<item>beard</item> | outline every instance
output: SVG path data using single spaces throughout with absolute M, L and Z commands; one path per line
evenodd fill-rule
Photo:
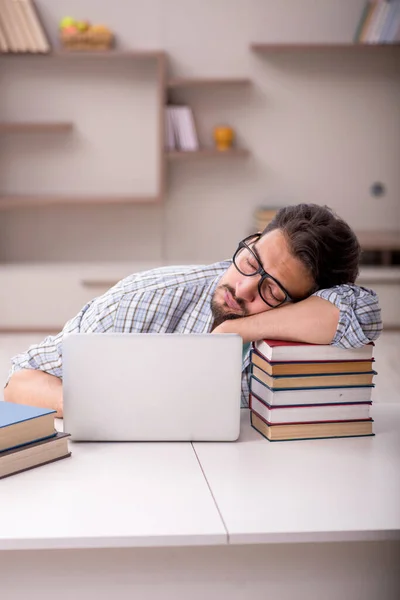
M 212 331 L 223 322 L 227 320 L 233 320 L 245 317 L 247 314 L 244 301 L 236 297 L 234 289 L 230 286 L 226 284 L 223 284 L 216 289 L 212 298 L 211 303 L 211 309 L 214 320 L 212 327 Z M 234 313 L 226 304 L 221 304 L 217 302 L 216 298 L 217 292 L 222 289 L 225 289 L 229 291 L 235 301 L 239 306 L 243 310 L 241 314 Z

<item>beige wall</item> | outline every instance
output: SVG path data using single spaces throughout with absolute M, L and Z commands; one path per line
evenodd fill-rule
M 163 48 L 169 55 L 170 74 L 193 76 L 248 76 L 254 81 L 250 89 L 186 91 L 176 95 L 176 100 L 191 102 L 203 142 L 210 144 L 212 125 L 223 120 L 236 128 L 239 142 L 252 152 L 249 159 L 176 163 L 168 169 L 168 193 L 164 207 L 112 206 L 31 209 L 0 214 L 0 261 L 117 261 L 204 262 L 229 257 L 239 239 L 252 230 L 252 211 L 261 203 L 281 204 L 309 201 L 331 205 L 357 229 L 394 229 L 400 227 L 400 54 L 388 49 L 377 53 L 340 51 L 320 53 L 257 55 L 249 51 L 251 41 L 350 42 L 365 0 L 37 0 L 48 29 L 54 28 L 60 17 L 67 14 L 109 24 L 116 31 L 122 48 Z M 75 121 L 81 133 L 79 141 L 39 140 L 24 142 L 23 135 L 2 145 L 0 152 L 0 175 L 2 190 L 27 191 L 31 189 L 61 192 L 150 191 L 152 183 L 154 90 L 151 67 L 112 66 L 113 72 L 76 66 L 54 72 L 54 64 L 28 76 L 32 58 L 2 62 L 0 111 L 26 119 L 38 117 L 41 96 L 51 88 L 50 116 Z M 369 194 L 369 186 L 375 181 L 383 181 L 388 191 L 383 199 L 374 199 Z M 101 128 L 112 133 L 112 145 L 105 146 Z M 22 113 L 21 88 L 25 103 Z

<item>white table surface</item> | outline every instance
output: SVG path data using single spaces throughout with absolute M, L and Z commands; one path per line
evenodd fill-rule
M 232 443 L 156 443 L 85 444 L 71 443 L 72 457 L 0 481 L 0 549 L 20 550 L 66 548 L 103 548 L 246 544 L 280 542 L 310 542 L 400 539 L 400 404 L 374 405 L 376 437 L 270 443 L 249 426 L 249 410 L 242 410 L 242 429 L 239 441 Z
M 400 404 L 375 404 L 373 408 L 375 436 L 366 438 L 338 439 L 313 441 L 269 442 L 250 427 L 248 410 L 242 411 L 242 424 L 240 440 L 234 444 L 194 443 L 195 449 L 229 534 L 229 542 L 233 544 L 284 542 L 380 540 L 400 539 Z
M 153 546 L 176 546 L 226 544 L 227 535 L 209 489 L 190 443 L 126 443 L 112 444 L 96 443 L 82 444 L 69 442 L 72 457 L 0 480 L 0 549 L 109 548 Z

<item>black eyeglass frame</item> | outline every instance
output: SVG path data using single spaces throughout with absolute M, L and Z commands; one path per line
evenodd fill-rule
M 288 302 L 294 302 L 290 295 L 280 282 L 267 272 L 263 267 L 255 253 L 248 244 L 249 240 L 254 240 L 254 243 L 259 240 L 262 234 L 258 233 L 259 234 L 253 234 L 240 241 L 238 247 L 233 256 L 233 263 L 238 272 L 247 277 L 252 277 L 259 274 L 261 277 L 258 284 L 258 291 L 261 298 L 270 308 L 277 308 Z M 272 305 L 264 298 L 261 292 L 262 283 L 267 279 L 271 279 L 285 294 L 285 298 L 278 304 Z M 243 249 L 247 249 L 254 258 L 259 267 L 254 273 L 250 274 L 243 273 L 238 267 L 235 260 L 238 254 Z

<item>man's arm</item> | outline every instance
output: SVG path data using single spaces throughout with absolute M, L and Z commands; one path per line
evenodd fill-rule
M 62 377 L 63 373 L 62 346 L 65 335 L 73 333 L 87 333 L 91 332 L 102 333 L 112 330 L 114 325 L 114 319 L 118 298 L 111 293 L 97 298 L 85 305 L 82 309 L 74 318 L 67 322 L 63 329 L 56 336 L 49 336 L 40 343 L 32 345 L 28 350 L 12 358 L 12 365 L 4 392 L 4 397 L 6 401 L 37 406 L 57 410 L 57 416 L 62 416 L 63 410 Z
M 4 391 L 4 399 L 8 402 L 21 403 L 33 406 L 52 409 L 57 411 L 56 417 L 63 417 L 62 399 L 62 382 L 60 378 L 39 370 L 27 369 L 23 369 L 14 373 Z
M 343 285 L 327 290 L 320 290 L 310 297 L 298 303 L 285 305 L 277 309 L 268 311 L 233 321 L 226 321 L 215 329 L 215 333 L 239 333 L 245 342 L 250 342 L 265 338 L 288 340 L 320 344 L 332 344 L 345 348 L 358 347 L 368 343 L 378 338 L 382 330 L 381 314 L 377 295 L 373 291 L 353 285 Z

